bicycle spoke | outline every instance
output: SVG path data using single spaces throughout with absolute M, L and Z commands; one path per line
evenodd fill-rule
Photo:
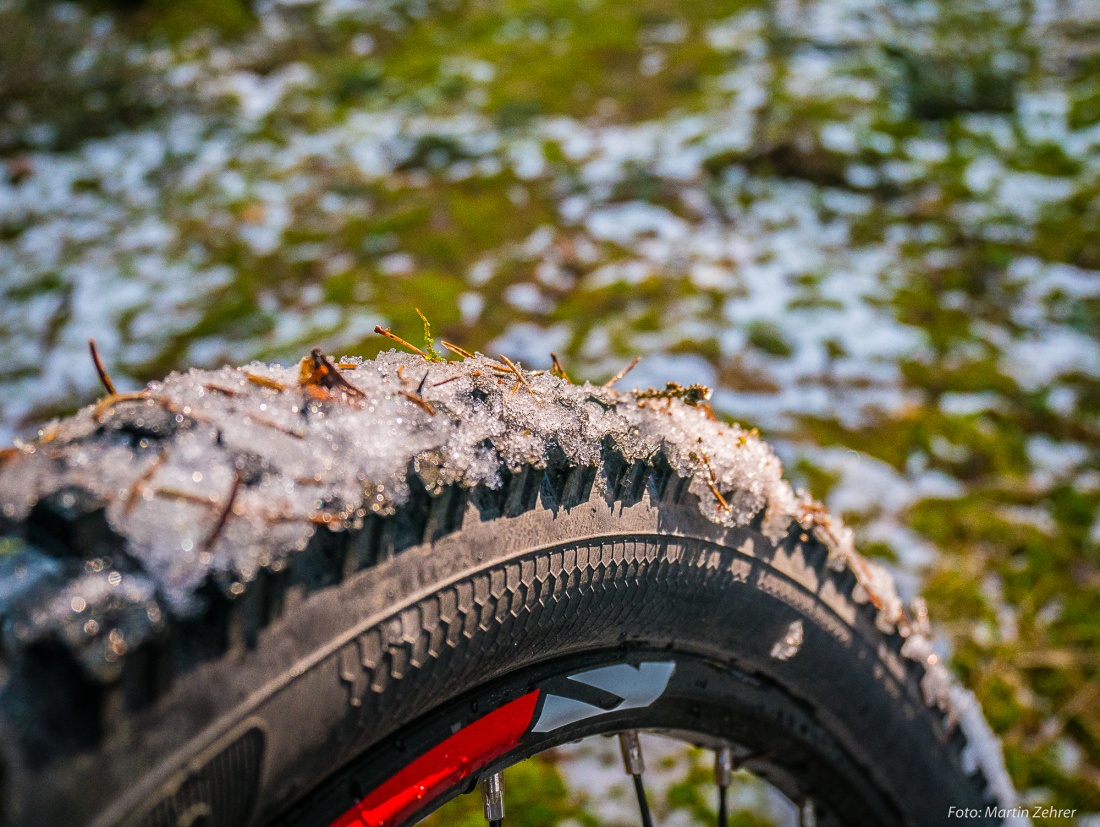
M 620 746 L 625 768 L 628 774 L 632 775 L 643 827 L 653 827 L 652 820 L 642 776 L 644 772 L 644 762 L 637 730 L 630 730 L 619 733 Z
M 725 746 L 716 750 L 714 771 L 715 781 L 718 788 L 718 827 L 728 827 L 728 789 L 732 781 L 733 761 L 732 748 Z
M 817 823 L 813 800 L 811 798 L 807 798 L 802 801 L 799 813 L 799 827 L 816 827 Z
M 502 827 L 504 815 L 503 782 L 502 772 L 496 772 L 482 779 L 480 785 L 484 808 L 485 817 L 491 827 Z

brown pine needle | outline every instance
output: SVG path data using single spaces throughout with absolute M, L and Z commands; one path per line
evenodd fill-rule
M 288 386 L 283 383 L 273 379 L 256 374 L 246 370 L 241 370 L 247 380 L 259 386 L 280 391 L 288 390 Z
M 360 367 L 360 363 L 348 362 L 336 362 L 336 367 L 342 370 L 355 370 Z
M 43 444 L 51 442 L 59 436 L 61 432 L 61 427 L 59 423 L 55 423 L 43 431 L 40 431 L 40 436 L 39 441 Z
M 208 507 L 212 507 L 218 504 L 217 498 L 207 495 L 201 495 L 169 487 L 156 489 L 153 494 L 156 496 L 175 499 L 194 504 Z
M 88 343 L 91 356 L 99 378 L 109 395 L 113 396 L 117 394 L 116 388 L 106 371 L 99 354 L 97 347 L 93 338 L 89 338 Z
M 170 409 L 171 407 L 167 400 L 159 397 L 149 397 L 145 391 L 138 392 L 117 394 L 106 397 L 98 402 L 94 408 L 92 413 L 93 417 L 97 422 L 101 422 L 104 415 L 117 404 L 127 401 L 134 401 L 139 400 L 152 399 Z
M 708 479 L 707 482 L 708 487 L 717 499 L 721 508 L 725 511 L 729 511 L 730 507 L 728 503 L 713 480 Z
M 563 379 L 567 382 L 571 383 L 571 380 L 561 363 L 557 354 L 551 351 L 552 363 L 551 374 Z
M 380 326 L 375 326 L 375 332 L 388 338 L 394 341 L 413 352 L 418 353 L 423 359 L 428 359 L 427 355 L 424 351 L 392 333 L 391 331 Z
M 237 390 L 212 383 L 204 383 L 204 388 L 210 391 L 223 394 L 231 397 L 239 394 Z
M 399 393 L 408 399 L 421 407 L 430 415 L 435 415 L 435 408 L 426 400 L 417 394 L 399 388 Z
M 465 358 L 473 358 L 474 354 L 452 343 L 442 340 L 441 339 L 440 345 Z
M 706 466 L 708 473 L 707 485 L 718 501 L 721 507 L 725 511 L 730 511 L 731 508 L 727 501 L 718 488 L 717 483 L 717 477 L 712 464 L 709 458 L 706 454 L 700 454 L 701 458 Z
M 203 544 L 203 550 L 208 551 L 212 548 L 222 532 L 230 517 L 241 483 L 240 474 L 235 472 L 233 482 L 228 496 L 222 509 L 219 514 L 213 529 Z
M 623 378 L 641 361 L 641 357 L 639 356 L 633 359 L 629 364 L 616 374 L 603 385 L 604 388 L 611 388 Z
M 529 384 L 518 367 L 505 355 L 500 354 L 500 358 L 504 361 L 517 378 L 518 382 L 516 387 L 512 390 L 513 394 L 518 388 L 520 383 L 524 386 L 533 397 L 538 395 Z
M 253 413 L 247 413 L 245 418 L 259 425 L 276 430 L 297 439 L 305 439 L 305 434 L 292 428 L 283 425 L 269 418 Z
M 443 380 L 434 384 L 433 387 L 437 387 L 444 385 L 462 378 L 462 373 Z M 480 371 L 473 371 L 466 375 L 470 377 L 479 377 L 482 375 Z
M 168 458 L 168 450 L 162 450 L 158 456 L 152 461 L 147 469 L 138 477 L 130 488 L 128 494 L 125 507 L 125 511 L 128 513 L 132 512 L 137 503 L 141 498 L 145 487 Z

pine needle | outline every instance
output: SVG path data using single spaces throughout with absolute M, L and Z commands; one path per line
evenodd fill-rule
M 616 374 L 603 385 L 604 388 L 611 388 L 623 378 L 641 361 L 641 356 L 634 358 L 629 364 Z

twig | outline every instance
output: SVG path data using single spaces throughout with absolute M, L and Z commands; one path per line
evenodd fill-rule
M 504 361 L 517 378 L 518 382 L 512 393 L 516 392 L 521 384 L 525 387 L 532 396 L 537 396 L 537 393 L 533 390 L 520 370 L 507 356 L 500 354 L 500 358 Z
M 236 390 L 212 383 L 204 383 L 203 387 L 208 390 L 230 396 L 236 396 L 239 392 Z
M 200 495 L 174 488 L 169 487 L 156 489 L 153 495 L 168 498 L 172 498 L 199 505 L 210 507 L 217 505 L 218 503 L 217 499 L 207 495 Z
M 612 387 L 623 378 L 641 361 L 641 357 L 639 356 L 633 359 L 629 364 L 616 374 L 603 385 L 604 388 L 610 388 Z
M 727 501 L 718 488 L 717 483 L 717 477 L 713 467 L 709 458 L 706 454 L 701 453 L 700 456 L 709 473 L 709 477 L 707 480 L 707 485 L 718 501 L 724 511 L 730 511 L 731 508 Z
M 474 354 L 452 343 L 451 343 L 441 339 L 440 345 L 465 358 L 474 358 Z
M 435 408 L 421 396 L 429 378 L 430 371 L 426 371 L 415 392 L 410 392 L 403 389 L 399 389 L 399 393 L 420 406 L 430 415 L 435 415 Z
M 51 442 L 57 438 L 61 432 L 61 426 L 59 423 L 55 423 L 42 432 L 40 432 L 39 442 L 43 444 Z
M 305 439 L 305 434 L 283 425 L 269 418 L 253 413 L 247 413 L 245 418 L 259 425 L 273 429 L 298 439 Z
M 384 336 L 398 343 L 404 347 L 418 354 L 424 359 L 428 359 L 428 355 L 424 351 L 392 333 L 390 330 L 383 328 L 380 325 L 375 327 L 375 332 Z
M 551 351 L 552 363 L 551 374 L 563 379 L 567 382 L 571 383 L 571 380 L 561 363 L 557 354 Z
M 135 481 L 130 488 L 128 493 L 125 507 L 125 511 L 129 513 L 133 510 L 143 493 L 145 487 L 167 459 L 168 453 L 167 449 L 160 452 L 157 456 Z
M 729 511 L 730 507 L 728 503 L 713 480 L 708 479 L 707 482 L 708 487 L 717 499 L 721 508 L 725 511 Z
M 403 389 L 399 389 L 399 393 L 411 401 L 417 404 L 425 410 L 430 415 L 435 415 L 435 408 L 426 400 L 417 394 Z
M 253 373 L 242 369 L 242 373 L 245 375 L 246 379 L 254 384 L 267 388 L 280 391 L 288 390 L 288 386 L 283 383 L 276 380 Z
M 233 482 L 227 499 L 219 515 L 212 531 L 202 545 L 203 551 L 209 551 L 214 545 L 219 536 L 222 532 L 229 519 L 241 484 L 241 479 L 239 473 L 235 472 Z
M 115 386 L 106 371 L 99 355 L 95 342 L 93 338 L 89 338 L 88 343 L 91 356 L 99 378 L 109 395 L 113 396 L 117 394 Z
M 106 397 L 98 402 L 94 408 L 92 414 L 95 421 L 101 422 L 104 415 L 112 408 L 118 404 L 128 401 L 146 400 L 151 399 L 164 406 L 169 409 L 172 409 L 170 403 L 161 397 L 151 397 L 144 391 L 129 393 L 117 394 Z

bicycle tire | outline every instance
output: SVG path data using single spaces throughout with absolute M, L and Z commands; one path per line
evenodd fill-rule
M 479 775 L 577 736 L 628 728 L 668 730 L 700 743 L 731 743 L 761 754 L 753 768 L 794 799 L 811 798 L 821 824 L 944 824 L 950 806 L 978 815 L 966 823 L 1001 823 L 1014 802 L 1003 764 L 971 696 L 950 685 L 928 642 L 923 616 L 902 609 L 883 571 L 854 554 L 837 522 L 768 479 L 778 464 L 753 436 L 710 420 L 692 389 L 627 394 L 525 373 L 480 356 L 441 366 L 391 352 L 344 375 L 317 352 L 298 373 L 266 366 L 177 375 L 136 395 L 110 398 L 7 453 L 0 471 L 0 534 L 8 538 L 0 564 L 0 614 L 4 629 L 0 663 L 0 811 L 8 824 L 158 827 L 370 823 L 361 803 L 454 734 L 527 697 L 531 713 L 513 742 L 493 742 L 443 789 L 389 816 L 389 823 L 413 820 L 474 783 Z M 329 470 L 349 485 L 328 485 L 306 521 L 245 513 L 237 491 L 286 488 L 292 450 L 275 443 L 306 440 L 341 417 L 368 416 L 396 427 L 367 443 L 408 443 L 407 468 L 391 491 L 333 460 Z M 170 471 L 232 488 L 220 501 L 173 489 L 180 520 L 205 522 L 205 569 L 180 588 L 180 566 L 138 541 L 151 478 Z M 603 668 L 652 674 L 656 663 L 669 673 L 663 690 L 643 704 L 623 701 L 638 688 L 624 684 L 602 708 L 589 694 L 571 700 L 599 711 L 579 718 L 548 713 L 565 680 Z M 501 422 L 470 466 L 483 476 L 456 476 L 435 430 L 450 416 L 451 437 L 468 427 L 472 410 Z M 755 474 L 710 460 L 708 445 L 682 447 L 697 432 L 732 441 L 759 466 Z M 267 543 L 253 571 L 220 550 Z M 576 425 L 539 422 L 551 410 L 584 419 L 578 444 L 563 444 Z M 269 445 L 255 441 L 256 420 L 269 430 Z M 192 440 L 209 448 L 175 460 Z M 402 373 L 425 373 L 416 391 Z M 601 432 L 607 416 L 628 423 Z

